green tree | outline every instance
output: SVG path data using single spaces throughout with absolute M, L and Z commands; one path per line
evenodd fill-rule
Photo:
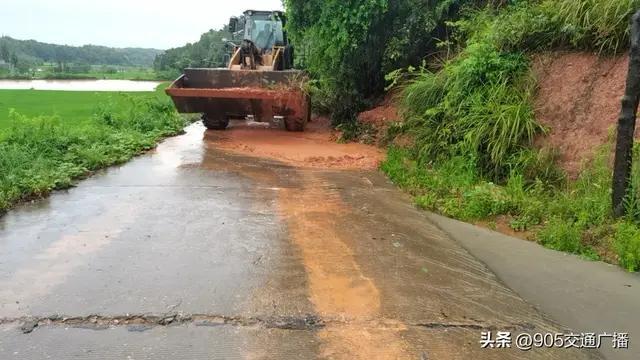
M 6 62 L 10 62 L 11 52 L 8 46 L 5 42 L 0 42 L 0 59 L 4 60 Z
M 284 0 L 289 20 L 287 27 L 294 44 L 305 49 L 306 67 L 316 81 L 314 104 L 332 113 L 333 124 L 354 122 L 356 113 L 385 90 L 385 73 L 398 68 L 419 64 L 422 58 L 435 52 L 438 37 L 446 37 L 444 21 L 457 14 L 457 7 L 469 0 Z
M 80 47 L 76 47 L 43 43 L 32 40 L 18 40 L 5 36 L 0 38 L 0 57 L 10 63 L 10 54 L 15 53 L 20 59 L 29 59 L 31 63 L 57 62 L 62 68 L 62 64 L 69 62 L 97 65 L 140 66 L 148 67 L 152 66 L 155 56 L 162 51 L 154 49 L 126 48 L 122 49 L 90 45 Z
M 304 44 L 307 69 L 318 82 L 317 96 L 321 96 L 322 106 L 332 111 L 334 123 L 354 121 L 356 112 L 363 108 L 363 99 L 380 92 L 384 87 L 384 75 L 381 70 L 382 57 L 387 34 L 384 30 L 385 24 L 385 16 L 389 8 L 389 0 L 344 1 L 338 0 L 321 1 L 285 0 L 289 20 L 288 28 L 295 45 Z
M 225 55 L 228 51 L 222 38 L 230 38 L 231 36 L 226 27 L 220 30 L 210 30 L 206 33 L 202 34 L 198 42 L 180 47 L 167 50 L 162 53 L 157 55 L 154 61 L 154 69 L 161 72 L 167 72 L 180 73 L 187 67 L 222 67 L 226 66 L 225 59 Z
M 9 62 L 12 66 L 12 67 L 16 68 L 17 67 L 19 63 L 19 59 L 16 53 L 11 53 L 10 57 Z

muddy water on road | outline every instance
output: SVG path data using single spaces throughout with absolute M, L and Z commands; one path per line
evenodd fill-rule
M 277 155 L 247 157 L 219 150 L 217 136 L 195 124 L 183 136 L 170 139 L 150 154 L 81 182 L 77 188 L 55 194 L 48 200 L 19 207 L 0 221 L 0 359 L 16 353 L 25 359 L 82 357 L 87 358 L 204 358 L 467 359 L 575 359 L 598 358 L 598 354 L 543 349 L 524 353 L 513 349 L 482 351 L 478 345 L 481 330 L 553 332 L 562 330 L 506 287 L 484 266 L 424 218 L 405 197 L 374 170 L 336 170 L 331 160 L 328 167 L 298 166 L 289 161 L 274 161 Z M 127 333 L 128 325 L 118 322 L 128 314 L 181 315 L 182 322 L 169 326 L 138 316 L 135 321 L 149 331 Z M 106 330 L 96 330 L 95 322 L 79 320 L 66 330 L 63 319 L 56 326 L 41 318 L 55 314 L 74 316 L 100 315 L 108 325 Z M 41 320 L 32 334 L 24 335 L 17 331 L 22 321 L 35 316 Z M 318 138 L 300 138 L 318 147 Z M 347 152 L 352 149 L 339 147 L 326 152 Z
M 376 147 L 358 143 L 338 143 L 339 133 L 331 129 L 329 119 L 322 117 L 314 117 L 304 132 L 288 132 L 256 126 L 248 125 L 244 122 L 232 120 L 229 130 L 223 132 L 213 131 L 205 133 L 205 144 L 211 149 L 223 150 L 232 153 L 274 160 L 298 168 L 333 169 L 375 170 L 384 158 L 384 151 Z
M 267 152 L 249 151 L 256 156 L 250 166 L 233 164 L 234 171 L 277 191 L 276 204 L 277 213 L 286 226 L 286 233 L 292 248 L 299 252 L 296 259 L 305 275 L 305 292 L 317 317 L 323 320 L 324 326 L 315 335 L 319 342 L 317 356 L 323 358 L 354 359 L 397 359 L 414 358 L 467 359 L 471 357 L 504 359 L 535 358 L 598 358 L 599 354 L 582 354 L 578 352 L 545 350 L 530 353 L 508 350 L 497 353 L 483 351 L 477 346 L 481 329 L 502 329 L 517 331 L 559 331 L 560 327 L 542 315 L 499 281 L 490 271 L 430 223 L 426 222 L 422 214 L 410 205 L 410 200 L 398 192 L 379 173 L 372 171 L 335 171 L 336 162 L 300 164 L 288 154 L 268 152 L 274 139 L 255 140 L 256 133 L 247 138 L 246 129 L 226 135 L 210 132 L 205 134 L 208 149 L 216 154 L 218 142 L 241 144 L 247 140 Z M 269 161 L 281 155 L 286 165 Z M 207 166 L 219 166 L 219 158 Z M 317 144 L 317 138 L 311 137 L 307 141 Z M 352 164 L 345 164 L 346 169 L 352 169 Z M 371 164 L 370 157 L 362 164 Z M 325 150 L 321 153 L 341 150 Z
M 301 188 L 288 189 L 280 194 L 279 199 L 280 215 L 284 217 L 288 225 L 290 240 L 300 249 L 309 281 L 309 296 L 316 310 L 322 318 L 341 320 L 336 324 L 331 323 L 317 335 L 323 340 L 322 356 L 347 359 L 360 358 L 378 358 L 382 357 L 395 359 L 408 358 L 406 346 L 399 333 L 407 328 L 399 321 L 386 321 L 375 326 L 366 323 L 381 318 L 381 296 L 373 280 L 365 275 L 356 260 L 353 253 L 337 230 L 336 220 L 349 216 L 348 207 L 343 203 L 339 195 L 328 182 L 320 181 L 310 174 L 304 174 Z

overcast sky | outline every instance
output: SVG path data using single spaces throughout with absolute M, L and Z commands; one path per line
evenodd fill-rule
M 74 45 L 94 44 L 116 47 L 143 47 L 165 49 L 197 41 L 201 34 L 212 28 L 218 29 L 228 22 L 229 17 L 240 14 L 246 9 L 267 10 L 278 10 L 283 8 L 281 0 L 173 0 L 169 1 L 155 0 L 0 0 L 0 35 L 5 35 L 20 39 L 31 39 L 50 43 Z

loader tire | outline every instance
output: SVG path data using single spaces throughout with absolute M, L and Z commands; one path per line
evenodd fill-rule
M 301 132 L 305 130 L 306 125 L 306 121 L 302 119 L 296 118 L 288 117 L 286 118 L 285 119 L 285 127 L 287 131 L 294 132 Z
M 228 127 L 229 122 L 228 118 L 219 116 L 216 116 L 208 114 L 203 114 L 202 119 L 204 124 L 207 129 L 212 130 L 224 130 Z

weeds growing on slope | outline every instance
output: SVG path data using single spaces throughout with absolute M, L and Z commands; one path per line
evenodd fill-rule
M 414 145 L 407 148 L 391 147 L 382 168 L 393 181 L 414 195 L 417 206 L 467 221 L 506 219 L 513 230 L 529 231 L 534 239 L 547 247 L 580 255 L 590 259 L 602 258 L 619 264 L 631 272 L 640 270 L 640 170 L 634 165 L 634 196 L 628 200 L 629 217 L 621 221 L 612 219 L 610 207 L 611 187 L 610 148 L 603 148 L 576 181 L 567 181 L 563 173 L 555 164 L 556 153 L 551 149 L 537 149 L 531 145 L 534 137 L 547 131 L 535 121 L 532 104 L 536 83 L 529 73 L 528 51 L 562 47 L 610 52 L 620 51 L 628 41 L 628 19 L 640 4 L 639 0 L 614 0 L 609 2 L 588 0 L 567 1 L 545 0 L 538 2 L 517 2 L 511 6 L 481 10 L 455 23 L 458 43 L 464 44 L 455 57 L 445 62 L 437 73 L 424 69 L 408 72 L 409 82 L 402 87 L 401 105 L 405 122 L 393 128 L 394 134 L 410 135 Z M 401 76 L 395 72 L 392 77 L 396 79 Z
M 520 157 L 518 154 L 530 145 L 535 135 L 544 131 L 534 118 L 531 100 L 535 84 L 528 74 L 528 63 L 524 55 L 504 53 L 489 44 L 479 43 L 470 46 L 456 59 L 446 64 L 441 72 L 433 73 L 423 69 L 402 91 L 404 114 L 407 119 L 405 129 L 416 138 L 417 159 L 422 163 L 437 161 L 456 156 L 466 156 L 473 158 L 479 172 L 497 181 L 506 177 Z
M 564 34 L 568 42 L 576 48 L 595 48 L 600 51 L 611 52 L 616 52 L 627 47 L 630 35 L 629 22 L 630 16 L 640 8 L 640 0 L 581 0 L 577 1 L 551 0 L 541 4 L 549 14 L 553 14 L 552 18 L 560 33 Z
M 640 0 L 575 0 L 571 1 L 561 0 L 544 0 L 539 2 L 520 1 L 503 9 L 487 8 L 472 12 L 464 19 L 455 23 L 455 27 L 459 32 L 458 36 L 468 38 L 472 42 L 489 42 L 504 50 L 515 51 L 565 48 L 584 50 L 593 50 L 603 53 L 614 53 L 625 50 L 629 41 L 629 22 L 632 14 L 640 8 Z
M 539 180 L 533 182 L 527 181 L 521 173 L 512 171 L 502 185 L 496 184 L 479 175 L 471 157 L 457 156 L 437 163 L 423 164 L 413 159 L 410 150 L 394 147 L 389 148 L 387 160 L 382 164 L 382 169 L 394 182 L 414 196 L 417 205 L 424 209 L 467 221 L 489 220 L 501 216 L 508 221 L 508 225 L 515 231 L 529 231 L 533 239 L 550 248 L 580 255 L 590 259 L 604 259 L 611 262 L 617 262 L 629 271 L 640 271 L 640 227 L 632 212 L 627 218 L 617 222 L 611 217 L 610 200 L 611 192 L 610 147 L 606 145 L 576 181 L 562 183 L 562 185 L 550 186 Z M 634 182 L 640 182 L 640 166 L 634 166 Z

